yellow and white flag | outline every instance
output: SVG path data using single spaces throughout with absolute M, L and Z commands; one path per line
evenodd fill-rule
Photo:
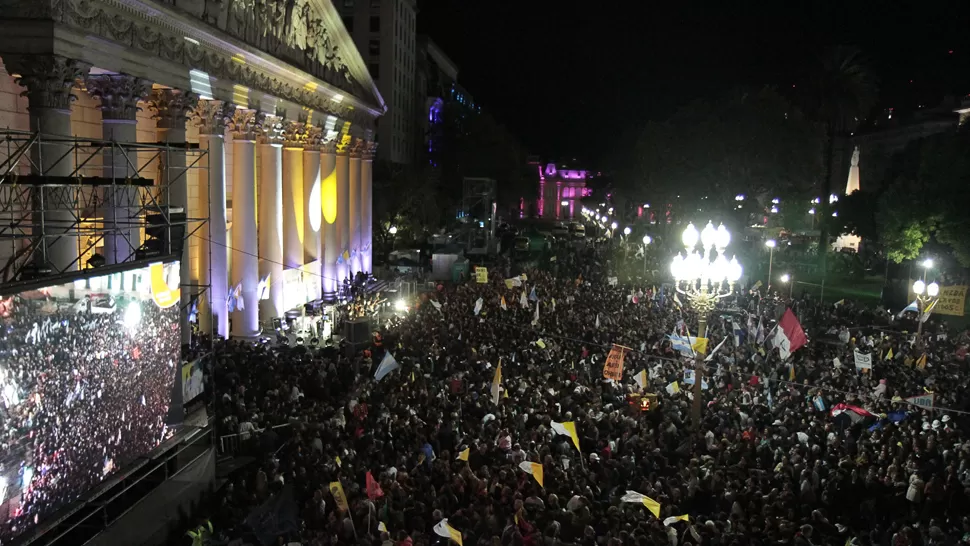
M 521 293 L 519 302 L 521 307 L 524 309 L 528 307 L 528 301 L 527 296 L 525 291 L 524 289 Z
M 919 369 L 925 369 L 927 364 L 927 357 L 926 353 L 923 353 L 916 361 L 916 367 Z
M 379 522 L 378 528 L 379 532 L 387 533 L 388 531 L 386 525 L 385 526 L 384 522 Z
M 634 376 L 634 381 L 638 384 L 641 389 L 646 389 L 648 384 L 648 375 L 646 370 L 642 370 Z
M 460 452 L 456 458 L 456 460 L 468 461 L 469 459 L 470 452 L 470 448 L 465 448 L 464 450 Z
M 685 514 L 684 515 L 667 517 L 663 521 L 664 526 L 669 526 L 679 521 L 689 521 L 689 515 Z
M 491 387 L 491 392 L 492 400 L 494 405 L 498 405 L 500 397 L 501 384 L 502 378 L 501 364 L 501 360 L 500 360 L 496 369 Z
M 524 461 L 519 464 L 521 470 L 532 475 L 540 486 L 543 487 L 543 464 Z
M 680 392 L 679 382 L 675 381 L 666 386 L 665 389 L 670 395 L 673 395 L 679 392 Z
M 576 429 L 575 422 L 565 422 L 561 423 L 553 421 L 551 424 L 553 431 L 560 435 L 569 436 L 577 450 L 581 452 L 580 444 Z
M 506 310 L 507 310 L 507 304 L 503 294 L 500 300 L 500 306 L 503 311 Z
M 459 531 L 455 529 L 448 523 L 448 519 L 444 518 L 434 526 L 433 531 L 439 536 L 450 539 L 460 545 L 458 546 L 463 546 L 462 535 Z
M 891 361 L 893 358 L 893 351 L 891 347 L 886 354 L 884 358 L 887 361 Z
M 638 492 L 627 490 L 622 498 L 622 502 L 635 503 L 643 504 L 646 508 L 658 518 L 659 518 L 660 508 L 660 503 Z

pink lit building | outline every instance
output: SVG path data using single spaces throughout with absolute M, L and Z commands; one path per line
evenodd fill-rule
M 540 164 L 536 165 L 539 176 L 539 187 L 536 211 L 540 218 L 554 220 L 570 220 L 576 217 L 582 208 L 580 202 L 582 198 L 590 195 L 591 191 L 587 186 L 588 171 L 568 168 L 563 165 L 558 166 L 554 163 L 549 163 L 544 166 Z

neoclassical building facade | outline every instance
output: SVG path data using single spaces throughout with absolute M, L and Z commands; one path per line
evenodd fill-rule
M 372 161 L 376 146 L 372 136 L 376 120 L 387 108 L 330 0 L 0 0 L 0 126 L 49 137 L 28 168 L 48 176 L 72 174 L 78 166 L 52 160 L 69 146 L 54 137 L 70 137 L 130 143 L 163 143 L 171 146 L 159 157 L 138 159 L 151 162 L 139 175 L 173 180 L 165 192 L 168 206 L 185 210 L 188 227 L 181 269 L 183 308 L 197 294 L 200 327 L 224 336 L 251 337 L 288 309 L 337 290 L 340 281 L 358 271 L 372 271 Z M 104 240 L 90 245 L 47 243 L 44 258 L 55 270 L 76 270 L 85 263 L 82 254 L 99 253 L 109 264 L 132 260 L 145 230 L 116 220 L 134 210 L 128 188 L 111 186 L 110 205 L 82 221 L 103 225 Z M 48 210 L 45 229 L 63 232 L 69 241 L 78 210 Z M 106 174 L 125 174 L 125 162 L 105 157 L 100 160 Z M 198 149 L 201 154 L 194 169 L 186 169 L 187 151 Z

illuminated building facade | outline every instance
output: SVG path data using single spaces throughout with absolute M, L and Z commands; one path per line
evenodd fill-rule
M 324 0 L 269 0 L 253 3 L 212 0 L 100 0 L 49 2 L 6 0 L 0 27 L 0 126 L 57 137 L 172 144 L 173 148 L 161 157 L 135 154 L 139 176 L 159 181 L 162 170 L 178 172 L 167 206 L 184 209 L 189 219 L 180 275 L 186 297 L 197 297 L 200 326 L 223 336 L 252 337 L 289 309 L 337 290 L 338 282 L 357 271 L 372 271 L 372 161 L 376 148 L 372 129 L 387 107 L 332 2 Z M 44 257 L 55 271 L 76 271 L 83 255 L 96 252 L 112 263 L 130 260 L 146 235 L 135 230 L 82 246 L 79 226 L 67 226 L 62 236 L 79 242 L 51 247 Z M 20 162 L 18 169 L 44 176 L 76 172 L 120 170 L 110 157 L 79 157 L 57 162 L 68 143 L 45 143 L 40 161 Z M 76 207 L 66 211 L 88 223 L 103 223 L 129 209 L 78 211 Z M 179 147 L 204 151 L 199 167 L 189 171 Z M 0 249 L 0 260 L 6 261 L 20 250 L 7 245 Z M 229 332 L 230 300 L 234 309 Z
M 581 199 L 591 194 L 591 189 L 586 187 L 590 172 L 584 170 L 576 169 L 550 162 L 545 165 L 536 165 L 539 176 L 539 185 L 536 210 L 537 214 L 540 218 L 552 220 L 573 220 L 582 208 L 580 203 Z

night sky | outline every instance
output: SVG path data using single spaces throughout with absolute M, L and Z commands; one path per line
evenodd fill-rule
M 558 159 L 574 158 L 607 170 L 613 156 L 627 145 L 645 121 L 663 118 L 673 109 L 694 98 L 709 96 L 741 84 L 790 87 L 805 77 L 807 67 L 827 45 L 858 45 L 872 60 L 885 106 L 901 107 L 902 103 L 937 102 L 946 93 L 958 95 L 970 93 L 970 4 L 967 0 L 910 2 L 835 1 L 815 0 L 800 2 L 686 2 L 535 0 L 485 2 L 470 0 L 419 0 L 418 31 L 431 37 L 459 67 L 459 82 L 491 113 L 509 128 L 531 153 Z M 607 6 L 625 6 L 618 11 Z

